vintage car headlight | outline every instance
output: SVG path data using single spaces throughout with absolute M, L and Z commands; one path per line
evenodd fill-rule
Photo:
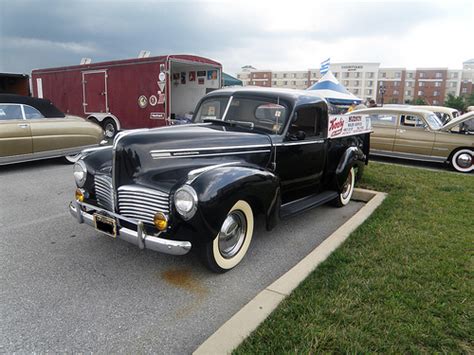
M 83 187 L 85 183 L 87 176 L 87 169 L 85 164 L 83 160 L 79 160 L 74 164 L 73 169 L 73 173 L 76 184 L 79 187 Z
M 183 219 L 187 220 L 193 217 L 197 209 L 197 204 L 198 200 L 196 191 L 192 187 L 188 185 L 184 185 L 175 192 L 174 197 L 174 203 L 177 211 L 183 218 Z

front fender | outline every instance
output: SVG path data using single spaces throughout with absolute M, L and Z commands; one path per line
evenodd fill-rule
M 260 168 L 240 166 L 229 166 L 213 169 L 202 174 L 195 179 L 191 184 L 198 196 L 198 208 L 196 214 L 191 221 L 195 230 L 199 231 L 200 239 L 210 240 L 214 239 L 217 235 L 227 214 L 234 204 L 239 200 L 244 200 L 250 204 L 252 208 L 254 216 L 261 213 L 265 215 L 267 223 L 267 229 L 269 224 L 272 226 L 276 221 L 272 220 L 277 214 L 279 195 L 279 179 L 275 175 L 268 171 Z
M 350 169 L 355 166 L 362 168 L 365 161 L 366 157 L 362 150 L 358 147 L 353 146 L 347 148 L 341 157 L 337 166 L 335 173 L 336 186 L 339 191 L 341 191 L 347 178 L 349 174 Z

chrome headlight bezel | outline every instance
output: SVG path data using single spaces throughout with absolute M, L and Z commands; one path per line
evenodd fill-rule
M 83 160 L 79 160 L 74 164 L 73 169 L 73 173 L 74 177 L 77 187 L 81 188 L 85 185 L 87 178 L 87 168 Z
M 184 185 L 175 191 L 173 199 L 175 209 L 184 220 L 188 220 L 192 218 L 195 214 L 197 210 L 198 201 L 198 197 L 196 191 L 189 185 Z M 182 208 L 183 205 L 182 200 L 186 195 L 188 202 L 191 202 L 191 206 L 188 208 Z

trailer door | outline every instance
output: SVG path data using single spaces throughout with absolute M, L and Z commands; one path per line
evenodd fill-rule
M 101 113 L 108 112 L 107 87 L 107 74 L 105 70 L 96 71 L 84 72 L 82 73 L 83 81 L 82 79 L 83 87 L 83 100 L 84 112 L 85 114 L 96 113 Z

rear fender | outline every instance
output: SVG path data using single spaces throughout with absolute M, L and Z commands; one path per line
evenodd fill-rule
M 227 166 L 214 169 L 203 173 L 193 180 L 191 185 L 195 190 L 198 196 L 198 208 L 195 216 L 190 220 L 195 230 L 199 230 L 201 237 L 208 240 L 214 239 L 218 233 L 229 211 L 238 200 L 244 200 L 251 205 L 254 216 L 264 213 L 267 224 L 267 229 L 273 227 L 276 222 L 277 211 L 279 207 L 278 203 L 279 199 L 279 180 L 275 175 L 268 171 L 256 167 L 234 166 Z
M 350 169 L 355 166 L 362 169 L 366 159 L 366 157 L 362 150 L 357 147 L 353 146 L 347 148 L 341 157 L 337 166 L 335 173 L 336 186 L 339 191 L 342 191 L 345 182 L 349 174 Z

